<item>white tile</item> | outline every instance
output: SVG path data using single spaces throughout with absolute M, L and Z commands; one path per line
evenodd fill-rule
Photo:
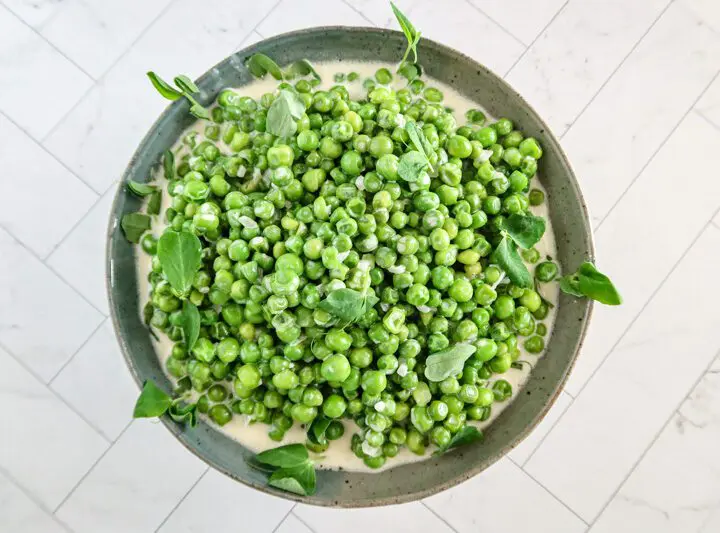
M 336 533 L 340 531 L 348 533 L 366 533 L 370 531 L 384 531 L 391 523 L 393 533 L 452 533 L 451 529 L 419 502 L 415 502 L 406 504 L 359 509 L 337 509 L 304 505 L 297 505 L 293 512 L 316 533 Z
M 140 34 L 161 12 L 168 5 L 170 0 L 94 0 L 90 2 L 82 0 L 70 0 L 64 2 L 57 14 L 40 27 L 39 32 L 68 57 L 97 80 L 129 47 Z
M 105 257 L 106 239 L 108 228 L 109 214 L 117 188 L 112 186 L 100 199 L 66 238 L 51 254 L 46 262 L 71 285 L 94 305 L 98 309 L 107 315 L 109 311 L 105 284 L 106 278 Z
M 566 0 L 469 0 L 525 44 L 529 45 L 565 4 Z
M 391 8 L 389 1 L 383 0 L 346 0 L 347 3 L 360 12 L 376 26 L 399 30 L 400 29 Z M 423 0 L 398 0 L 393 2 L 406 15 L 410 13 L 412 6 Z M 415 24 L 414 18 L 413 23 Z
M 702 229 L 712 217 L 718 207 L 720 195 L 720 181 L 708 172 L 705 161 L 678 157 L 681 153 L 691 153 L 697 150 L 709 154 L 715 153 L 720 145 L 720 131 L 692 112 L 683 121 L 596 232 L 596 255 L 599 267 L 610 276 L 624 297 L 624 305 L 616 307 L 595 306 L 589 330 L 580 354 L 566 387 L 570 394 L 577 397 L 579 391 L 646 303 L 659 285 Z M 683 210 L 682 217 L 667 216 L 677 209 L 679 176 L 692 176 L 694 186 L 704 193 L 692 196 L 691 208 Z
M 304 524 L 291 512 L 282 523 L 275 533 L 312 533 L 314 532 Z
M 720 75 L 709 87 L 706 92 L 698 102 L 695 109 L 702 114 L 707 119 L 713 123 L 716 127 L 720 128 Z
M 713 222 L 715 225 L 716 226 L 720 229 L 720 210 L 719 210 L 715 217 L 714 216 Z M 718 208 L 720 209 L 720 207 Z
M 67 360 L 87 339 L 103 317 L 44 265 L 36 259 L 4 230 L 0 230 L 0 342 L 35 373 L 46 381 L 52 378 Z
M 178 0 L 158 19 L 123 58 L 117 63 L 48 137 L 44 143 L 51 151 L 97 191 L 103 194 L 125 166 L 147 130 L 168 103 L 152 87 L 144 74 L 149 70 L 154 70 L 168 79 L 181 72 L 195 78 L 238 48 L 238 44 L 267 12 L 272 7 L 265 2 L 238 2 L 234 0 L 217 0 L 211 9 L 200 9 L 193 0 Z
M 160 529 L 158 533 L 203 533 L 207 531 L 224 531 L 229 524 L 242 524 L 243 530 L 254 533 L 272 533 L 285 515 L 294 506 L 291 501 L 268 495 L 244 485 L 211 468 L 203 477 Z M 223 513 L 218 513 L 217 509 L 223 509 Z
M 541 443 L 543 439 L 565 412 L 573 400 L 565 391 L 561 392 L 556 401 L 545 417 L 525 440 L 524 440 L 514 449 L 507 455 L 517 464 L 521 466 L 528 460 L 535 450 Z
M 0 110 L 12 119 L 36 138 L 42 138 L 79 99 L 91 85 L 92 80 L 4 7 L 0 4 L 0 34 L 3 38 L 0 42 Z
M 720 359 L 718 359 L 664 429 L 654 444 L 593 527 L 591 533 L 633 533 L 637 531 L 650 531 L 654 533 L 701 532 L 704 524 L 713 519 L 713 511 L 719 510 L 717 496 L 720 492 L 720 457 L 717 453 L 717 444 L 720 440 Z
M 241 50 L 258 42 L 265 38 L 254 30 L 248 34 L 238 46 L 236 49 Z
M 130 421 L 133 407 L 139 391 L 126 366 L 118 345 L 111 321 L 107 319 L 51 384 L 53 389 L 106 436 L 109 440 L 114 441 Z
M 570 2 L 515 66 L 506 78 L 537 110 L 548 123 L 555 134 L 562 134 L 632 48 L 667 4 L 668 0 L 647 0 L 628 2 L 624 0 L 576 0 Z
M 43 510 L 7 478 L 0 474 L 0 522 L 2 523 L 3 531 L 23 533 L 66 533 L 66 530 L 53 520 L 50 515 Z
M 95 467 L 71 496 L 57 511 L 57 516 L 72 528 L 75 533 L 150 532 L 155 530 L 202 474 L 207 466 L 185 449 L 160 422 L 148 420 L 136 420 Z
M 526 531 L 545 531 L 555 533 L 581 533 L 585 531 L 586 525 L 523 471 L 507 459 L 501 459 L 487 470 L 462 484 L 425 500 L 430 507 L 447 520 L 450 525 L 460 533 L 473 533 L 481 531 L 491 531 L 495 533 L 514 533 Z
M 46 22 L 56 15 L 64 4 L 63 0 L 3 0 L 3 4 L 29 25 L 35 28 L 39 28 Z
M 3 436 L 0 448 L 0 468 L 7 472 L 16 482 L 36 496 L 47 508 L 54 509 L 90 468 L 108 445 L 102 437 L 6 352 L 0 348 L 0 404 L 8 406 L 3 415 Z
M 715 533 L 720 530 L 720 509 L 716 509 L 709 518 L 707 522 L 704 524 L 699 533 Z
M 525 466 L 528 472 L 587 521 L 594 519 L 630 470 L 715 356 L 720 346 L 720 339 L 717 335 L 718 315 L 714 303 L 720 296 L 720 286 L 706 281 L 715 277 L 720 257 L 720 231 L 708 227 L 605 362 Z M 636 272 L 646 272 L 642 265 L 638 265 Z M 692 308 L 692 313 L 676 311 Z
M 41 147 L 5 117 L 0 114 L 0 139 L 4 139 L 0 154 L 0 186 L 13 194 L 0 194 L 0 225 L 7 230 L 41 257 L 45 257 L 83 215 L 97 198 L 97 194 L 64 167 Z
M 701 18 L 714 27 L 716 31 L 720 31 L 720 4 L 715 0 L 678 0 L 689 7 Z
M 278 34 L 314 26 L 340 25 L 361 26 L 368 26 L 369 24 L 362 16 L 342 1 L 309 2 L 305 0 L 282 0 L 267 18 L 258 25 L 257 32 L 264 37 L 268 37 Z
M 594 225 L 604 218 L 662 142 L 687 112 L 716 74 L 720 63 L 720 34 L 711 29 L 681 3 L 674 3 L 664 14 L 564 137 L 563 144 L 569 155 L 589 204 Z

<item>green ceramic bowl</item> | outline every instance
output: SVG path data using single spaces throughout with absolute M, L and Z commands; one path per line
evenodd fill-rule
M 194 429 L 187 429 L 166 418 L 163 422 L 182 444 L 216 469 L 249 486 L 285 498 L 324 506 L 355 507 L 395 504 L 419 499 L 453 486 L 481 472 L 513 448 L 532 431 L 554 402 L 571 369 L 583 339 L 591 308 L 590 302 L 563 297 L 560 301 L 556 322 L 545 356 L 540 359 L 523 391 L 489 428 L 483 442 L 456 449 L 449 453 L 375 474 L 319 470 L 315 496 L 303 498 L 267 487 L 265 475 L 247 467 L 245 460 L 252 453 L 203 422 Z M 552 222 L 556 235 L 559 263 L 572 271 L 584 260 L 593 257 L 591 231 L 585 204 L 572 170 L 563 151 L 543 120 L 517 92 L 484 66 L 457 51 L 424 38 L 420 41 L 419 55 L 428 75 L 444 82 L 483 106 L 494 116 L 509 117 L 527 133 L 539 139 L 544 149 L 540 179 L 547 190 Z M 396 62 L 403 54 L 406 44 L 402 33 L 382 29 L 349 27 L 321 27 L 281 35 L 258 43 L 234 54 L 208 71 L 198 81 L 204 105 L 212 102 L 221 89 L 249 84 L 253 79 L 243 65 L 245 59 L 258 51 L 271 56 L 281 65 L 305 58 L 315 62 L 345 59 Z M 125 193 L 121 185 L 115 199 L 109 224 L 107 253 L 108 293 L 113 322 L 124 357 L 138 385 L 150 378 L 168 391 L 172 389 L 154 353 L 149 334 L 140 317 L 136 279 L 135 248 L 125 240 L 119 227 L 120 217 L 139 208 L 138 200 Z M 193 121 L 185 101 L 181 100 L 169 106 L 146 135 L 129 163 L 122 180 L 146 181 L 163 154 Z

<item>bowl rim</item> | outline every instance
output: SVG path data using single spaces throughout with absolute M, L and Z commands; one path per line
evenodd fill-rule
M 349 501 L 318 498 L 314 496 L 301 496 L 242 478 L 205 455 L 197 452 L 174 421 L 166 415 L 160 417 L 161 422 L 186 449 L 209 466 L 246 486 L 270 495 L 305 504 L 334 508 L 366 508 L 407 503 L 420 500 L 456 486 L 486 470 L 516 447 L 543 421 L 563 390 L 586 338 L 588 325 L 593 314 L 594 302 L 587 298 L 584 303 L 585 309 L 572 356 L 561 377 L 555 385 L 555 389 L 534 420 L 515 436 L 495 454 L 452 478 L 428 488 L 385 497 L 371 497 Z M 111 237 L 119 225 L 117 205 L 138 154 L 151 138 L 157 126 L 173 107 L 182 104 L 181 99 L 169 103 L 148 129 L 130 158 L 117 185 L 108 218 L 105 259 L 105 284 L 113 330 L 127 367 L 138 386 L 142 388 L 143 380 L 132 358 L 126 341 L 120 334 L 120 321 L 117 311 L 117 303 L 113 294 L 112 261 L 114 245 Z M 530 103 L 501 76 L 487 66 L 458 50 L 423 36 L 423 45 L 483 69 L 494 78 L 504 93 L 512 93 L 528 112 L 535 116 L 557 148 L 557 154 L 561 162 L 569 171 L 569 183 L 580 205 L 582 216 L 583 230 L 587 244 L 587 261 L 593 261 L 595 257 L 594 237 L 587 203 L 580 187 L 573 167 L 559 141 L 548 124 Z M 289 38 L 327 32 L 370 33 L 379 35 L 396 34 L 403 36 L 402 32 L 392 29 L 367 26 L 326 25 L 310 27 L 283 33 L 258 41 L 235 51 L 212 66 L 196 80 L 199 85 L 219 67 L 234 56 L 243 56 L 248 50 L 269 42 L 282 41 Z M 378 475 L 391 472 L 392 468 L 375 473 Z

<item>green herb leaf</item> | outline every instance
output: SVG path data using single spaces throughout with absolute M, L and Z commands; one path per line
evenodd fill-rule
M 152 215 L 159 215 L 160 211 L 162 199 L 162 195 L 160 191 L 153 192 L 148 201 L 147 210 L 147 214 Z
M 312 75 L 314 79 L 321 80 L 320 76 L 309 61 L 305 59 L 302 59 L 291 64 L 285 71 L 285 77 L 291 79 L 297 76 L 303 76 Z
M 173 420 L 180 423 L 187 424 L 191 427 L 196 427 L 197 423 L 196 404 L 194 403 L 186 404 L 183 402 L 178 401 L 169 406 L 168 413 Z
M 563 276 L 559 281 L 559 286 L 562 292 L 578 297 L 583 297 L 584 295 L 579 288 L 579 281 L 577 275 L 573 274 L 574 275 Z
M 455 346 L 432 354 L 426 358 L 425 377 L 429 380 L 435 382 L 439 382 L 462 371 L 465 363 L 470 356 L 474 354 L 477 348 L 469 344 L 456 344 Z
M 539 242 L 545 231 L 546 227 L 546 223 L 543 218 L 529 214 L 526 215 L 512 214 L 507 217 L 503 223 L 503 228 L 512 239 L 521 247 L 525 249 L 529 249 Z
M 126 183 L 126 189 L 133 194 L 138 197 L 144 197 L 156 191 L 157 188 L 153 185 L 148 184 L 134 181 L 131 180 Z
M 202 262 L 202 248 L 200 240 L 192 233 L 185 231 L 180 232 L 170 231 L 165 231 L 158 241 L 157 256 L 165 276 L 173 289 L 181 296 L 186 295 L 191 288 L 194 277 Z
M 325 436 L 326 431 L 332 420 L 323 415 L 319 415 L 312 423 L 307 434 L 309 440 L 316 444 L 323 444 L 328 441 Z
M 424 154 L 418 151 L 412 150 L 402 155 L 399 160 L 398 167 L 398 175 L 404 180 L 408 182 L 414 182 L 420 179 L 421 175 L 425 172 L 428 166 L 428 161 Z
M 274 472 L 270 477 L 268 481 L 268 485 L 290 492 L 304 496 L 315 494 L 316 484 L 316 477 L 314 468 L 311 462 L 305 464 L 291 468 L 282 468 Z
M 376 296 L 372 290 L 365 294 L 355 290 L 346 288 L 334 290 L 325 299 L 320 302 L 319 308 L 345 321 L 353 322 L 359 319 L 380 300 Z
M 483 438 L 483 434 L 474 426 L 467 425 L 462 428 L 453 436 L 448 445 L 443 449 L 446 451 L 456 447 L 466 445 L 480 440 Z
M 131 213 L 124 215 L 121 221 L 121 226 L 127 240 L 133 243 L 138 243 L 143 233 L 151 228 L 151 219 L 148 215 L 141 213 Z
M 174 88 L 162 79 L 152 71 L 148 71 L 147 75 L 155 89 L 165 98 L 169 100 L 176 100 L 183 96 L 182 93 Z
M 198 118 L 207 120 L 211 120 L 211 116 L 210 112 L 198 103 L 193 103 L 190 108 L 190 113 L 194 116 Z
M 584 262 L 577 271 L 579 289 L 582 294 L 594 300 L 607 305 L 619 305 L 623 302 L 621 296 L 611 281 L 606 275 L 599 272 L 593 264 L 589 262 Z
M 302 465 L 309 461 L 309 457 L 308 452 L 304 445 L 300 444 L 290 444 L 261 452 L 255 456 L 256 460 L 262 463 L 276 467 L 283 468 L 290 468 Z
M 415 146 L 416 150 L 422 154 L 429 165 L 429 158 L 428 154 L 431 153 L 432 149 L 421 128 L 413 121 L 409 121 L 405 124 L 405 128 L 413 145 Z
M 397 71 L 398 74 L 406 78 L 410 82 L 417 78 L 421 77 L 423 71 L 421 65 L 417 63 L 414 64 L 409 62 L 406 62 L 401 64 Z
M 397 8 L 393 2 L 391 2 L 391 7 L 400 26 L 408 42 L 408 45 L 405 53 L 401 61 L 401 66 L 404 64 L 411 50 L 414 55 L 414 63 L 417 63 L 417 45 L 421 35 L 405 15 Z
M 163 159 L 164 177 L 169 181 L 174 179 L 175 177 L 174 155 L 171 150 L 167 150 L 164 155 Z
M 508 277 L 515 285 L 525 288 L 532 288 L 533 284 L 532 278 L 517 250 L 515 243 L 506 234 L 491 255 L 491 261 L 497 264 L 504 270 Z
M 181 91 L 185 93 L 192 94 L 200 92 L 200 90 L 197 86 L 188 76 L 184 75 L 179 75 L 174 78 L 174 82 L 177 87 L 181 89 Z
M 246 60 L 245 65 L 254 77 L 263 78 L 266 73 L 270 73 L 276 80 L 283 80 L 283 73 L 279 66 L 268 56 L 260 53 L 257 53 Z
M 282 138 L 291 137 L 297 130 L 297 121 L 301 118 L 305 111 L 305 105 L 301 98 L 294 92 L 287 90 L 281 90 L 279 95 L 273 102 L 268 110 L 266 126 L 267 132 Z
M 187 300 L 183 302 L 183 307 L 180 319 L 180 326 L 183 332 L 183 336 L 187 350 L 191 350 L 198 339 L 200 330 L 201 320 L 200 314 L 198 308 L 191 302 Z
M 162 416 L 170 407 L 173 399 L 151 381 L 149 380 L 144 383 L 143 389 L 136 403 L 133 414 L 133 418 L 152 418 Z

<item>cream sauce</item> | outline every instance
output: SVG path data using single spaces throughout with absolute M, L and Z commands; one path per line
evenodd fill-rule
M 381 469 L 370 469 L 351 452 L 350 445 L 352 435 L 360 430 L 352 421 L 344 420 L 345 434 L 341 439 L 331 442 L 330 448 L 321 454 L 313 454 L 317 467 L 325 469 L 377 472 L 407 463 L 429 458 L 433 450 L 429 447 L 424 456 L 417 456 L 403 446 L 397 456 L 388 460 Z M 237 441 L 247 448 L 256 452 L 286 444 L 305 441 L 305 428 L 296 424 L 286 434 L 282 442 L 273 441 L 267 434 L 269 427 L 261 423 L 251 423 L 247 416 L 235 415 L 225 427 L 212 426 L 217 430 Z M 376 63 L 340 61 L 314 65 L 323 81 L 319 88 L 329 89 L 334 84 L 333 75 L 339 72 L 347 73 L 353 71 L 360 74 L 358 80 L 345 84 L 352 98 L 356 99 L 364 96 L 363 80 L 374 75 L 376 70 L 384 66 L 394 71 L 395 65 Z M 491 424 L 519 393 L 538 357 L 525 351 L 520 342 L 521 355 L 518 360 L 530 363 L 519 369 L 512 368 L 500 376 L 493 376 L 489 385 L 500 378 L 512 384 L 513 394 L 508 401 L 493 404 L 491 417 L 485 422 L 470 422 L 481 430 Z M 465 123 L 465 111 L 482 107 L 443 83 L 424 77 L 425 82 L 442 90 L 444 97 L 443 104 L 453 110 L 458 126 Z M 542 239 L 536 246 L 542 261 L 547 256 L 556 257 L 555 239 L 546 203 L 540 206 L 530 208 L 533 213 L 547 219 L 547 229 Z M 148 275 L 151 269 L 150 257 L 138 249 L 138 284 L 142 309 L 149 298 Z M 267 75 L 265 80 L 259 80 L 236 90 L 241 94 L 257 98 L 276 89 L 278 82 Z M 555 318 L 559 289 L 557 283 L 543 284 L 543 297 L 554 305 L 544 322 L 549 330 L 546 339 L 550 337 Z M 162 365 L 170 355 L 173 344 L 168 337 L 160 333 L 158 340 L 152 340 Z M 193 130 L 202 136 L 204 124 L 198 120 L 192 127 L 185 131 L 173 148 L 176 157 L 183 155 L 187 149 L 180 140 Z M 158 237 L 166 226 L 161 217 L 155 217 L 152 230 Z M 165 191 L 166 182 L 161 169 L 157 169 L 154 181 Z M 170 206 L 170 196 L 164 192 L 161 213 Z M 536 178 L 532 186 L 545 191 Z M 396 79 L 397 88 L 402 88 L 401 81 Z

